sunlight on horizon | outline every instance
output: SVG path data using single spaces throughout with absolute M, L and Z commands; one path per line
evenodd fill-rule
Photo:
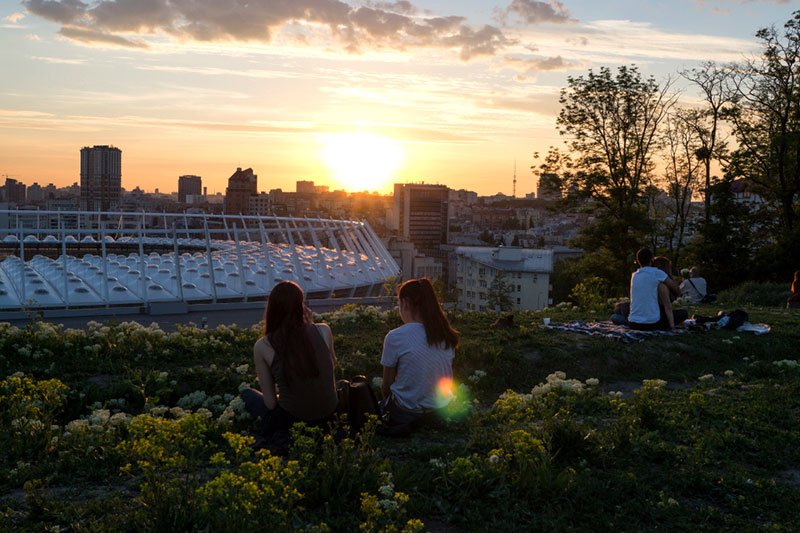
M 405 157 L 405 152 L 400 142 L 389 138 L 367 133 L 332 133 L 323 135 L 321 139 L 323 160 L 330 171 L 331 177 L 348 191 L 355 192 L 367 190 L 372 191 L 385 191 L 391 184 L 397 170 L 402 167 Z

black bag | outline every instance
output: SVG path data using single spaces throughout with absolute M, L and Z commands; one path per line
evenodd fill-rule
M 717 298 L 718 297 L 714 294 L 707 294 L 700 299 L 700 303 L 707 304 L 716 302 Z
M 719 323 L 723 317 L 727 317 L 727 320 L 722 327 L 724 329 L 734 330 L 745 323 L 749 321 L 749 314 L 745 311 L 740 309 L 736 309 L 728 312 L 719 311 L 717 322 Z
M 380 416 L 378 401 L 371 386 L 366 377 L 362 375 L 353 377 L 352 381 L 342 380 L 337 384 L 337 393 L 339 400 L 338 410 L 340 414 L 346 414 L 352 433 L 354 434 L 360 431 L 365 425 L 370 415 Z

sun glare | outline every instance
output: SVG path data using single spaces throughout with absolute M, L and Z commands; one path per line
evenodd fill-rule
M 388 138 L 366 133 L 333 133 L 323 137 L 323 159 L 330 170 L 333 178 L 346 189 L 350 191 L 383 191 L 388 186 L 403 162 L 404 152 L 399 142 Z

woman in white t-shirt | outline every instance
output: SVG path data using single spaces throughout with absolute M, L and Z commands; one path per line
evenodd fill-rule
M 436 297 L 432 284 L 427 278 L 408 280 L 399 287 L 398 294 L 400 316 L 404 324 L 388 333 L 385 338 L 381 360 L 383 367 L 382 391 L 385 399 L 384 409 L 388 419 L 387 425 L 411 425 L 423 415 L 444 407 L 451 401 L 452 381 L 452 363 L 458 343 L 458 332 L 450 324 Z

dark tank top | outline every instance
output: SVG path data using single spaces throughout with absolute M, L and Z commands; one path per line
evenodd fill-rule
M 290 384 L 286 378 L 286 370 L 283 359 L 288 354 L 280 354 L 276 352 L 270 367 L 278 390 L 278 403 L 282 408 L 301 421 L 316 421 L 330 416 L 336 409 L 338 402 L 335 385 L 334 366 L 330 350 L 318 329 L 315 325 L 306 325 L 306 331 L 312 343 L 315 363 L 319 371 L 319 376 L 302 379 L 293 379 Z

